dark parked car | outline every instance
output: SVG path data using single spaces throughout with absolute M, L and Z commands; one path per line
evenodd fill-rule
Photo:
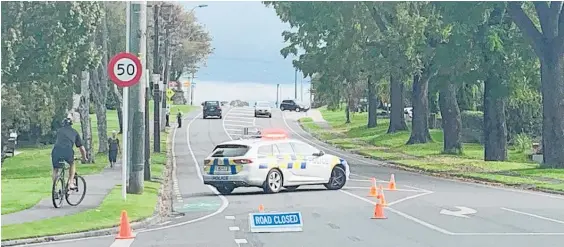
M 203 109 L 203 118 L 205 119 L 211 116 L 219 117 L 220 120 L 222 117 L 222 110 L 221 105 L 219 101 L 206 101 L 202 103 Z
M 299 112 L 302 111 L 306 112 L 310 109 L 307 106 L 295 100 L 283 100 L 281 104 L 280 103 L 280 108 L 282 111 L 286 110 Z

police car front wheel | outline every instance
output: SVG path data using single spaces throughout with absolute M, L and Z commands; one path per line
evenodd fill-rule
M 338 190 L 342 188 L 345 185 L 346 181 L 346 174 L 343 168 L 342 168 L 338 166 L 334 167 L 331 173 L 331 176 L 328 183 L 324 184 L 325 187 L 330 190 Z
M 265 193 L 277 193 L 281 190 L 283 182 L 283 178 L 281 173 L 280 171 L 276 169 L 271 169 L 273 170 L 270 170 L 267 176 L 266 180 L 264 184 L 263 189 Z
M 233 192 L 234 188 L 234 186 L 228 185 L 220 185 L 222 186 L 217 186 L 216 189 L 221 193 L 219 194 L 226 195 L 231 194 Z

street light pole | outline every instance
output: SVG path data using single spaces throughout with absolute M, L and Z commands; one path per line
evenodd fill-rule
M 294 99 L 296 99 L 297 101 L 298 97 L 297 82 L 298 69 L 296 67 L 295 72 L 295 95 Z

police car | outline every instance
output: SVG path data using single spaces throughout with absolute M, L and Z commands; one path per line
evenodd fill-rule
M 344 159 L 325 153 L 301 141 L 288 138 L 286 133 L 274 133 L 267 130 L 262 132 L 262 138 L 248 139 L 241 139 L 222 143 L 216 146 L 210 155 L 204 160 L 203 175 L 204 184 L 213 186 L 222 194 L 231 194 L 236 187 L 258 187 L 263 189 L 265 193 L 277 193 L 283 189 L 290 190 L 295 190 L 301 185 L 323 185 L 330 190 L 337 190 L 342 188 L 348 179 L 350 174 L 349 166 Z

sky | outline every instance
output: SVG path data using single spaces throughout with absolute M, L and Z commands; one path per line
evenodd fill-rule
M 285 59 L 280 55 L 280 50 L 285 46 L 281 33 L 290 29 L 289 24 L 281 22 L 273 8 L 268 8 L 259 1 L 234 2 L 206 1 L 182 2 L 188 12 L 194 7 L 203 4 L 209 5 L 204 8 L 197 8 L 194 12 L 198 20 L 212 36 L 212 46 L 215 50 L 207 60 L 207 66 L 201 68 L 196 75 L 196 85 L 194 101 L 200 102 L 207 100 L 231 100 L 238 99 L 250 101 L 265 100 L 274 102 L 276 98 L 276 84 L 282 84 L 281 97 L 285 99 L 294 98 L 294 81 L 295 71 L 292 65 L 292 57 Z M 305 94 L 309 88 L 309 78 L 303 79 L 304 102 L 309 101 L 309 94 Z M 298 72 L 298 98 L 300 98 L 302 76 Z

